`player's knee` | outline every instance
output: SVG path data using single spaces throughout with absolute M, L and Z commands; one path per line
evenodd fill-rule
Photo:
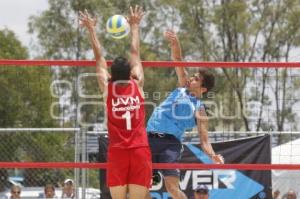
M 165 181 L 165 185 L 167 190 L 171 195 L 175 195 L 175 196 L 179 194 L 180 194 L 179 184 L 178 186 L 178 184 L 173 182 L 169 182 Z

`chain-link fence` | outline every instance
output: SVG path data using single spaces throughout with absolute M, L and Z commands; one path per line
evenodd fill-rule
M 87 134 L 85 130 L 75 129 L 6 129 L 1 129 L 0 136 L 0 162 L 58 162 L 93 162 L 98 161 L 98 134 Z M 99 170 L 95 169 L 75 169 L 53 168 L 49 169 L 41 168 L 19 169 L 1 169 L 0 171 L 0 193 L 8 193 L 11 185 L 18 185 L 22 187 L 23 196 L 27 192 L 31 192 L 30 198 L 35 197 L 39 197 L 43 194 L 45 186 L 50 184 L 54 186 L 56 190 L 56 195 L 60 198 L 63 192 L 64 181 L 70 178 L 73 182 L 76 198 L 100 198 L 100 193 Z
M 35 129 L 0 129 L 0 162 L 40 162 L 44 163 L 57 162 L 105 162 L 105 154 L 107 143 L 102 142 L 108 139 L 99 139 L 104 132 L 89 131 L 75 128 L 73 129 L 54 129 Z M 22 198 L 35 198 L 42 197 L 45 185 L 52 184 L 55 188 L 55 194 L 59 198 L 63 195 L 64 189 L 64 183 L 66 179 L 70 179 L 74 181 L 75 198 L 100 198 L 100 186 L 106 183 L 101 177 L 100 169 L 77 169 L 53 168 L 49 169 L 41 168 L 19 169 L 8 169 L 0 168 L 0 199 L 2 194 L 9 196 L 9 190 L 12 185 L 20 185 L 22 188 Z M 290 152 L 297 151 L 299 146 L 295 141 L 299 139 L 299 132 L 255 132 L 251 135 L 258 135 L 262 133 L 268 133 L 272 135 L 272 159 L 282 161 L 287 158 L 293 160 L 300 157 L 295 153 L 287 154 L 285 145 L 288 147 Z M 248 137 L 252 133 L 239 132 L 215 132 L 209 134 L 211 142 L 222 142 L 240 138 Z M 273 175 L 273 185 L 277 185 L 280 180 L 293 180 L 297 172 L 290 172 L 284 171 L 286 176 L 289 173 L 290 177 L 278 177 L 277 170 Z M 198 133 L 190 132 L 185 135 L 185 143 L 199 143 Z M 286 140 L 285 144 L 277 142 L 284 137 Z M 288 164 L 291 162 L 283 162 Z M 280 175 L 284 172 L 281 171 Z

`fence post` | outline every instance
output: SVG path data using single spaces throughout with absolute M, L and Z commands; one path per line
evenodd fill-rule
M 80 142 L 80 138 L 81 130 L 75 132 L 75 161 L 76 163 L 80 162 L 80 149 L 81 145 Z M 80 170 L 79 168 L 75 168 L 74 170 L 75 174 L 74 173 L 75 179 L 74 178 L 75 184 L 75 198 L 78 198 L 79 194 L 79 190 L 78 188 L 80 185 Z
M 81 148 L 81 152 L 82 162 L 88 162 L 87 155 L 87 150 L 86 146 L 87 146 L 86 142 L 87 142 L 86 136 L 87 130 L 86 128 L 81 128 L 81 144 L 82 142 Z M 80 171 L 82 171 L 81 175 L 82 187 L 82 199 L 85 199 L 86 197 L 86 191 L 87 173 L 87 169 L 84 168 Z

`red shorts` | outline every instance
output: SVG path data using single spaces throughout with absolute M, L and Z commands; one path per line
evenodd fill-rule
M 151 153 L 149 147 L 137 147 L 139 148 L 121 149 L 112 148 L 108 150 L 108 156 L 107 163 L 108 161 L 107 176 L 107 183 L 108 187 L 117 186 L 122 186 L 128 184 L 134 184 L 144 186 L 150 189 L 152 178 L 152 170 Z

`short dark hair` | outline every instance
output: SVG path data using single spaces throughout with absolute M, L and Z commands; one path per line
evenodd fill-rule
M 16 189 L 20 191 L 21 191 L 21 187 L 18 185 L 12 185 L 10 189 L 12 193 L 14 190 L 15 189 Z
M 201 76 L 203 77 L 202 86 L 203 87 L 207 89 L 207 92 L 211 90 L 214 87 L 215 83 L 215 78 L 213 74 L 206 69 L 199 69 L 199 71 L 198 71 Z
M 130 64 L 126 58 L 122 57 L 118 57 L 114 59 L 111 68 L 111 81 L 125 80 L 129 80 L 130 78 L 130 71 L 131 69 Z
M 45 191 L 49 189 L 53 190 L 54 192 L 55 190 L 55 188 L 53 184 L 46 184 L 44 188 L 44 192 Z

